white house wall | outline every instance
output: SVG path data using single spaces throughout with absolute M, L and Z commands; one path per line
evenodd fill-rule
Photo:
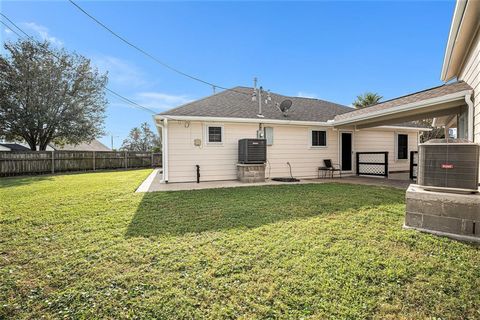
M 409 171 L 410 165 L 410 151 L 418 151 L 418 132 L 415 132 L 398 129 L 399 130 L 389 130 L 387 131 L 375 129 L 369 130 L 360 130 L 355 132 L 354 143 L 356 152 L 388 152 L 389 166 L 389 171 Z M 408 134 L 408 159 L 397 160 L 396 141 L 396 134 Z
M 460 73 L 458 79 L 464 81 L 472 87 L 474 91 L 473 99 L 474 105 L 474 141 L 480 144 L 480 32 L 478 32 L 472 43 L 471 48 L 467 56 Z
M 470 49 L 462 68 L 458 79 L 464 81 L 471 86 L 474 91 L 473 97 L 474 109 L 474 142 L 480 143 L 480 31 L 477 31 L 477 35 L 475 37 L 473 41 Z
M 236 166 L 238 154 L 238 140 L 244 138 L 256 138 L 258 124 L 232 123 L 211 123 L 176 121 L 169 121 L 168 128 L 169 160 L 168 158 L 169 182 L 184 182 L 196 180 L 196 165 L 200 166 L 201 181 L 224 180 L 236 180 Z M 338 163 L 338 131 L 328 128 L 309 126 L 275 125 L 266 125 L 273 128 L 273 145 L 267 147 L 267 156 L 268 162 L 266 170 L 267 177 L 286 177 L 290 175 L 287 162 L 291 163 L 293 176 L 299 178 L 313 178 L 317 176 L 317 168 L 322 165 L 324 159 L 331 159 L 334 163 Z M 354 132 L 354 151 L 390 151 L 390 171 L 403 171 L 409 169 L 409 162 L 405 160 L 401 161 L 394 161 L 395 143 L 395 130 L 371 130 Z M 223 126 L 223 143 L 219 145 L 205 144 L 205 133 L 207 124 Z M 310 147 L 310 138 L 312 129 L 327 131 L 327 147 Z M 409 132 L 409 150 L 417 150 L 417 132 Z M 194 146 L 194 139 L 201 139 L 201 146 Z

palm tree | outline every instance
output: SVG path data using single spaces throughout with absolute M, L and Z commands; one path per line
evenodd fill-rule
M 365 92 L 363 95 L 359 95 L 353 103 L 353 106 L 357 109 L 366 108 L 364 107 L 369 107 L 378 103 L 383 97 L 376 93 L 369 92 Z

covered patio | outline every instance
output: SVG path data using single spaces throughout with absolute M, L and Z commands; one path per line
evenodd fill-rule
M 473 141 L 473 118 L 474 114 L 472 98 L 473 90 L 468 84 L 462 81 L 459 81 L 447 84 L 386 101 L 373 106 L 336 116 L 334 120 L 334 124 L 336 128 L 341 129 L 347 128 L 358 130 L 381 126 L 385 126 L 412 121 L 430 119 L 434 119 L 433 126 L 440 127 L 444 127 L 448 135 L 448 129 L 456 129 L 457 134 L 456 138 L 468 139 L 469 141 Z

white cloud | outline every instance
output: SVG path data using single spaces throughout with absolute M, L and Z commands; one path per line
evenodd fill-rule
M 97 66 L 102 73 L 108 71 L 109 79 L 110 82 L 117 85 L 125 85 L 131 87 L 138 87 L 147 84 L 144 74 L 135 66 L 131 64 L 124 60 L 111 56 L 102 56 L 98 57 L 93 57 L 93 64 Z
M 7 35 L 9 35 L 13 34 L 13 31 L 11 29 L 7 28 L 5 28 L 4 31 Z
M 136 95 L 138 103 L 149 108 L 161 111 L 177 107 L 184 104 L 193 101 L 185 95 L 176 95 L 158 92 L 141 92 Z
M 156 112 L 160 112 L 183 105 L 184 104 L 193 101 L 185 95 L 176 95 L 158 92 L 141 92 L 128 97 L 133 101 Z M 116 97 L 112 96 L 109 100 L 109 107 L 119 107 L 136 108 L 136 107 L 121 100 Z
M 318 96 L 314 93 L 312 93 L 304 92 L 301 91 L 297 93 L 298 98 L 299 97 L 308 98 L 318 98 Z
M 42 25 L 40 25 L 34 22 L 26 22 L 21 24 L 28 29 L 29 29 L 34 32 L 43 40 L 49 41 L 52 44 L 56 46 L 63 46 L 63 42 L 59 39 L 51 35 L 48 28 Z

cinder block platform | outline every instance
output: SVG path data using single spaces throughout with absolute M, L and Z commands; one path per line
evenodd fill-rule
M 411 184 L 407 190 L 406 195 L 406 214 L 404 227 L 409 228 L 466 241 L 480 242 L 480 194 L 459 194 L 429 191 L 416 184 Z
M 265 182 L 265 164 L 237 164 L 237 177 L 240 182 L 249 183 L 260 183 Z

